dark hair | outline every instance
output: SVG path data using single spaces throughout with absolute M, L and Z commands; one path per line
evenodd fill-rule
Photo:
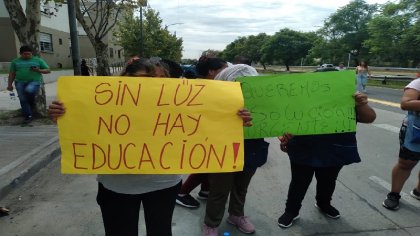
M 81 65 L 82 63 L 83 65 L 87 63 L 85 59 L 82 59 L 81 61 Z
M 236 55 L 233 60 L 233 64 L 245 64 L 251 66 L 251 62 L 252 63 L 250 59 L 244 56 L 240 55 Z
M 179 78 L 182 76 L 183 72 L 183 70 L 179 63 L 176 62 L 168 59 L 161 59 L 162 64 L 166 65 L 169 72 L 171 78 Z
M 197 64 L 196 65 L 196 71 L 198 76 L 201 77 L 206 77 L 209 73 L 210 70 L 216 70 L 220 69 L 225 66 L 227 62 L 219 58 L 209 57 L 205 56 L 201 56 L 199 59 Z
M 33 51 L 31 47 L 27 45 L 22 45 L 24 46 L 21 46 L 19 51 L 20 53 L 21 54 L 25 52 L 31 52 L 32 54 Z
M 365 61 L 361 61 L 359 65 L 361 65 L 363 63 L 366 68 L 368 68 L 368 63 Z
M 130 61 L 130 63 L 129 63 L 121 74 L 123 76 L 132 76 L 137 72 L 143 70 L 148 74 L 151 76 L 154 76 L 154 66 L 148 59 L 142 58 L 135 59 Z

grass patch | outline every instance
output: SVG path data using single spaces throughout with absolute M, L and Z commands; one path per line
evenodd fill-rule
M 409 83 L 412 81 L 408 81 L 390 80 L 386 80 L 386 81 L 385 85 L 382 79 L 380 80 L 368 80 L 368 86 L 383 87 L 387 88 L 402 89 Z
M 53 125 L 54 123 L 50 118 L 46 117 L 35 116 L 33 120 L 30 124 L 24 124 L 24 120 L 22 115 L 21 114 L 21 109 L 17 109 L 19 110 L 5 111 L 0 111 L 0 126 L 32 126 L 49 125 Z

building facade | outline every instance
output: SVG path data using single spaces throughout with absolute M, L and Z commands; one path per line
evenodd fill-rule
M 48 64 L 52 68 L 72 68 L 71 46 L 67 4 L 62 4 L 48 3 L 50 4 L 40 6 L 41 11 L 40 40 L 40 52 L 41 56 Z M 19 56 L 20 42 L 11 24 L 9 15 L 4 4 L 4 0 L 0 0 L 0 32 L 2 32 L 2 37 L 0 37 L 0 45 L 2 45 L 2 50 L 0 50 L 0 69 L 7 69 L 10 61 Z M 81 25 L 78 24 L 79 40 L 80 54 L 81 58 L 89 59 L 89 61 L 95 61 L 95 52 Z M 124 60 L 122 53 L 122 48 L 112 43 L 112 30 L 104 41 L 109 44 L 109 60 L 110 64 Z M 26 0 L 20 0 L 24 10 L 26 7 Z

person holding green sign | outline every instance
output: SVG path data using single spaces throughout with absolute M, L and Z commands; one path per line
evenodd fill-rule
M 255 227 L 251 222 L 248 217 L 244 215 L 244 208 L 248 186 L 257 168 L 261 166 L 266 162 L 268 149 L 269 144 L 262 138 L 256 139 L 244 140 L 244 170 L 230 173 L 210 173 L 208 179 L 210 184 L 209 195 L 207 202 L 204 222 L 202 236 L 218 236 L 218 228 L 223 218 L 228 197 L 229 199 L 229 205 L 228 209 L 229 215 L 227 222 L 237 227 L 241 232 L 249 234 L 255 232 Z M 221 59 L 202 56 L 196 66 L 197 72 L 202 78 L 227 81 L 235 81 L 236 78 L 246 76 L 257 76 L 258 72 L 252 67 L 244 64 L 230 65 Z
M 287 228 L 293 225 L 293 222 L 298 219 L 302 201 L 311 182 L 314 175 L 317 180 L 316 191 L 316 202 L 315 206 L 323 213 L 330 218 L 336 219 L 340 217 L 339 211 L 331 205 L 332 196 L 334 192 L 336 183 L 337 176 L 344 165 L 361 162 L 357 147 L 356 132 L 343 133 L 316 135 L 293 136 L 292 134 L 286 134 L 278 138 L 281 142 L 280 147 L 282 151 L 287 152 L 290 160 L 292 178 L 289 187 L 285 211 L 278 220 L 278 225 L 283 228 Z M 376 118 L 376 113 L 368 104 L 367 95 L 357 92 L 354 96 L 356 103 L 356 118 L 357 122 L 366 123 L 372 123 Z

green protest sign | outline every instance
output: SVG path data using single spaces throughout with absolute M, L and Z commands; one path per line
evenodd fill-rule
M 354 132 L 356 130 L 355 109 L 355 104 L 353 96 L 355 92 L 355 76 L 354 71 L 337 71 L 333 72 L 303 73 L 238 78 L 237 81 L 241 82 L 243 94 L 245 102 L 245 107 L 251 111 L 253 119 L 253 126 L 244 128 L 245 138 L 277 137 L 287 132 L 296 135 L 323 134 L 332 133 Z

